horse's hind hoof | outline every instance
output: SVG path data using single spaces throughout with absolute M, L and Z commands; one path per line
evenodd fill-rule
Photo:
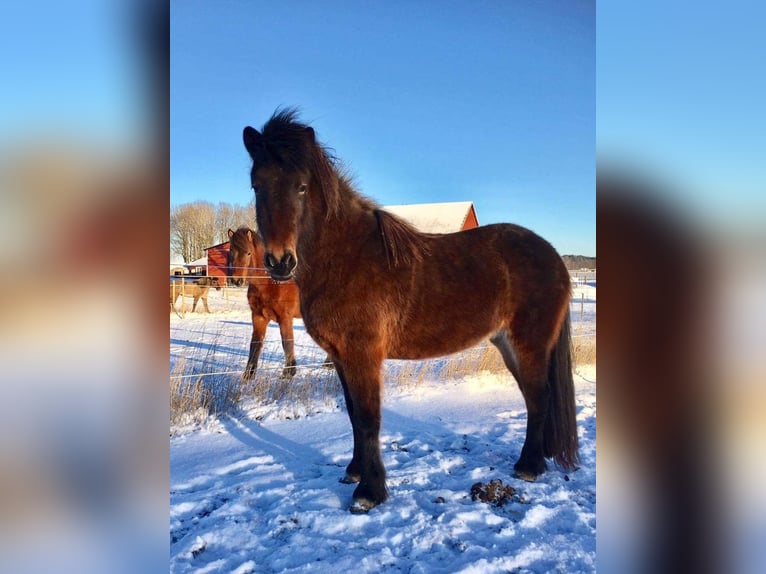
M 535 482 L 540 475 L 532 472 L 516 470 L 514 472 L 514 476 L 525 481 L 530 482 Z
M 361 482 L 361 476 L 353 474 L 346 473 L 343 477 L 339 479 L 339 482 L 346 484 L 355 484 Z
M 530 482 L 535 482 L 546 470 L 545 466 L 536 466 L 532 468 L 526 467 L 522 467 L 517 464 L 514 468 L 514 476 L 525 481 Z
M 514 477 L 530 482 L 534 482 L 540 476 L 546 472 L 547 468 L 545 460 L 541 459 L 536 460 L 524 459 L 517 462 L 514 466 Z
M 367 512 L 379 504 L 365 498 L 360 499 L 355 499 L 351 505 L 349 509 L 352 514 L 364 514 L 369 513 Z

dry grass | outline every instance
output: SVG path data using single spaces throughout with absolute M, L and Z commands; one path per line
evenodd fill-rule
M 573 339 L 573 361 L 575 366 L 594 365 L 596 364 L 596 336 L 584 336 L 582 337 L 577 337 Z
M 422 361 L 389 361 L 386 366 L 384 375 L 387 383 L 392 384 L 405 388 L 416 387 L 425 381 L 436 379 L 440 380 L 457 379 L 479 373 L 502 373 L 507 372 L 499 353 L 492 345 L 482 345 L 447 357 Z
M 223 357 L 227 365 L 222 365 L 222 358 L 216 356 L 219 341 L 217 336 L 201 355 L 178 359 L 171 374 L 170 387 L 170 421 L 172 426 L 203 423 L 210 416 L 237 413 L 243 401 L 252 401 L 257 405 L 281 404 L 293 406 L 297 411 L 310 412 L 316 405 L 336 402 L 343 405 L 342 390 L 334 369 L 319 366 L 325 355 L 318 349 L 302 348 L 298 353 L 304 366 L 299 365 L 293 378 L 282 378 L 282 366 L 261 365 L 253 380 L 243 381 L 239 372 L 225 372 L 224 366 L 230 367 L 230 357 Z M 500 354 L 491 344 L 485 344 L 448 357 L 423 361 L 387 361 L 384 368 L 384 377 L 387 385 L 396 385 L 403 388 L 416 387 L 428 380 L 443 380 L 458 379 L 479 373 L 508 373 Z M 596 363 L 596 346 L 595 335 L 573 338 L 573 359 L 575 367 Z
M 461 378 L 479 373 L 490 373 L 503 374 L 508 373 L 499 351 L 493 345 L 485 344 L 445 358 L 423 361 L 400 361 L 392 362 L 386 369 L 386 381 L 405 388 L 418 386 L 426 380 L 437 379 L 445 380 Z M 596 363 L 596 343 L 595 336 L 573 338 L 572 355 L 574 367 Z
M 238 408 L 240 397 L 240 378 L 232 373 L 220 372 L 220 364 L 215 357 L 218 346 L 218 337 L 213 342 L 200 357 L 179 358 L 175 363 L 170 378 L 170 425 L 181 425 L 202 422 L 212 415 L 231 413 Z M 188 364 L 193 361 L 201 363 L 194 369 Z
M 219 352 L 219 335 L 201 352 L 177 359 L 170 376 L 170 422 L 172 427 L 200 424 L 206 421 L 209 417 L 224 414 L 237 414 L 244 401 L 254 401 L 258 406 L 279 403 L 291 405 L 298 411 L 310 411 L 313 405 L 336 401 L 341 392 L 340 384 L 334 369 L 320 366 L 325 356 L 318 350 L 301 354 L 302 362 L 312 366 L 299 366 L 293 378 L 282 377 L 282 365 L 261 364 L 252 380 L 243 380 L 241 371 L 232 371 L 231 356 L 224 351 Z M 264 348 L 264 355 L 271 352 Z M 274 341 L 275 348 L 280 344 Z
M 251 399 L 258 404 L 267 404 L 284 402 L 309 411 L 314 404 L 334 401 L 341 391 L 340 383 L 334 369 L 314 366 L 306 367 L 299 367 L 292 378 L 282 377 L 282 367 L 277 368 L 259 368 L 252 380 L 243 382 L 240 388 L 240 400 Z

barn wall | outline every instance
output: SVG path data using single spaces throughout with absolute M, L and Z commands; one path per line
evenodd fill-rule
M 463 230 L 471 229 L 479 226 L 478 221 L 473 204 L 470 208 L 462 229 Z
M 215 277 L 220 277 L 225 279 L 227 275 L 227 266 L 228 260 L 229 242 L 212 247 L 207 250 L 208 264 L 208 275 Z

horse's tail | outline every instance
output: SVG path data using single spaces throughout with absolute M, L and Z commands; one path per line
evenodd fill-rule
M 545 456 L 552 459 L 565 470 L 575 470 L 579 463 L 579 452 L 572 368 L 571 326 L 569 311 L 567 310 L 557 342 L 551 353 L 548 370 L 549 401 L 548 412 L 544 427 L 543 446 Z

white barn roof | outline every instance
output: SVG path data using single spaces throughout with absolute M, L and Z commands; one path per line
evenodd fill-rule
M 472 201 L 454 202 L 384 206 L 383 209 L 396 215 L 409 222 L 422 232 L 431 233 L 450 233 L 462 230 L 472 206 Z
M 208 263 L 207 255 L 204 256 L 191 262 L 185 265 L 188 267 L 206 266 Z

